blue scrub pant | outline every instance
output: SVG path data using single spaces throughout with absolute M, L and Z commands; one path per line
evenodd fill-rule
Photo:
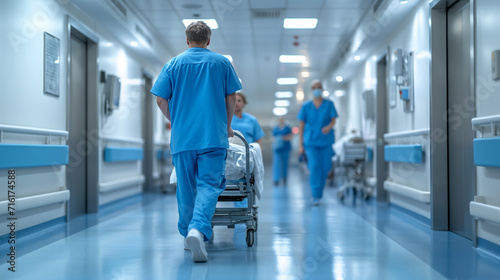
M 222 148 L 207 149 L 188 151 L 177 153 L 172 155 L 173 164 L 176 170 L 177 182 L 177 199 L 179 216 L 178 229 L 181 235 L 186 237 L 189 230 L 194 228 L 203 233 L 205 241 L 209 240 L 212 234 L 211 220 L 214 214 L 218 198 L 225 188 L 225 163 L 227 150 Z
M 282 179 L 286 180 L 287 178 L 289 155 L 290 150 L 288 149 L 282 149 L 278 150 L 274 150 L 273 153 L 273 180 L 274 182 L 278 182 Z
M 308 168 L 310 171 L 310 185 L 312 192 L 312 196 L 316 198 L 320 198 L 323 196 L 323 192 L 326 181 L 328 174 L 331 169 L 332 165 L 332 159 L 333 151 L 330 145 L 325 147 L 305 147 L 306 157 L 307 155 Z

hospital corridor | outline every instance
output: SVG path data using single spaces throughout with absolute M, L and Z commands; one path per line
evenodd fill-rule
M 0 279 L 91 279 L 120 280 L 143 279 L 272 279 L 281 280 L 435 279 L 500 280 L 500 35 L 500 1 L 494 0 L 0 0 L 0 80 Z

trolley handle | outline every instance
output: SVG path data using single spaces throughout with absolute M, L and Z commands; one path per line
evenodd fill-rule
M 236 136 L 241 139 L 245 146 L 246 160 L 246 172 L 245 176 L 247 188 L 247 192 L 250 188 L 250 182 L 249 184 L 250 178 L 250 156 L 249 147 L 250 147 L 248 143 L 242 134 L 238 131 L 234 131 L 234 136 Z

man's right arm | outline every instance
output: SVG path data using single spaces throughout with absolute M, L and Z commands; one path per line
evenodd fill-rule
M 226 103 L 227 124 L 228 137 L 233 137 L 234 135 L 234 133 L 231 127 L 231 124 L 234 113 L 236 100 L 236 94 L 234 93 L 227 95 L 225 99 Z
M 165 99 L 161 97 L 157 96 L 157 104 L 159 108 L 166 118 L 170 121 L 171 121 L 170 116 L 168 100 Z

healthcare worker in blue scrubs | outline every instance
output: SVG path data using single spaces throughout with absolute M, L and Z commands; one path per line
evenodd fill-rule
M 189 25 L 185 32 L 187 39 L 188 50 L 171 59 L 163 68 L 150 92 L 156 95 L 159 108 L 171 123 L 171 144 L 172 158 L 177 177 L 177 198 L 179 218 L 178 229 L 181 235 L 185 237 L 185 248 L 190 249 L 194 262 L 206 262 L 208 258 L 204 242 L 209 240 L 212 234 L 211 219 L 215 211 L 218 198 L 225 188 L 225 164 L 227 149 L 229 147 L 228 138 L 234 135 L 231 125 L 236 98 L 234 93 L 242 87 L 231 64 L 228 59 L 207 49 L 210 43 L 211 29 L 203 22 L 199 21 Z
M 255 142 L 261 145 L 261 138 L 265 135 L 257 120 L 253 115 L 243 112 L 244 107 L 247 103 L 246 97 L 241 90 L 236 92 L 236 101 L 234 114 L 231 125 L 233 130 L 240 131 L 245 138 L 248 143 L 252 143 Z M 246 197 L 243 201 L 234 203 L 234 207 L 248 207 Z
M 333 128 L 338 114 L 332 101 L 323 99 L 322 95 L 323 89 L 321 82 L 317 80 L 312 83 L 312 91 L 313 99 L 305 102 L 302 107 L 298 115 L 300 136 L 299 145 L 299 154 L 306 154 L 308 165 L 310 172 L 310 185 L 313 197 L 312 202 L 313 206 L 318 206 L 323 195 L 323 192 L 327 177 L 332 165 L 332 161 L 333 151 L 332 146 L 335 140 Z
M 275 186 L 279 185 L 280 180 L 284 180 L 282 181 L 286 187 L 287 177 L 289 156 L 291 148 L 291 144 L 290 141 L 293 137 L 292 129 L 287 125 L 286 125 L 284 117 L 278 117 L 279 124 L 274 127 L 272 131 L 274 138 L 273 147 L 273 180 Z
M 241 90 L 236 93 L 236 102 L 234 116 L 231 125 L 233 130 L 237 130 L 241 132 L 245 138 L 248 143 L 256 142 L 261 144 L 261 138 L 265 135 L 259 124 L 257 120 L 253 115 L 243 112 L 244 108 L 247 103 L 246 97 Z

